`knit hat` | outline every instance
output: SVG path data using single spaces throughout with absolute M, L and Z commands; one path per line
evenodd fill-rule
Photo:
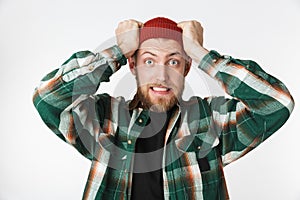
M 140 44 L 146 40 L 153 38 L 164 38 L 171 39 L 176 41 L 182 46 L 183 46 L 182 37 L 182 29 L 177 26 L 177 23 L 167 18 L 162 17 L 159 17 L 151 19 L 143 24 L 145 25 L 140 29 L 139 42 Z

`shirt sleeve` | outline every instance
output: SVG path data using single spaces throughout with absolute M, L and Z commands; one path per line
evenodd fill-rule
M 123 55 L 117 46 L 113 46 L 106 51 L 112 51 L 110 57 L 103 53 L 93 53 L 89 51 L 81 51 L 74 54 L 59 68 L 46 75 L 35 89 L 33 97 L 33 103 L 45 124 L 59 137 L 76 148 L 81 154 L 90 159 L 94 158 L 96 146 L 100 144 L 95 142 L 98 138 L 102 138 L 104 144 L 108 142 L 110 135 L 105 132 L 100 126 L 104 120 L 98 117 L 104 117 L 108 115 L 110 106 L 103 105 L 104 102 L 109 105 L 110 97 L 108 94 L 96 95 L 95 94 L 101 82 L 108 82 L 111 75 L 118 70 L 120 66 L 126 64 Z M 99 112 L 99 108 L 101 108 L 100 113 Z M 104 135 L 105 133 L 105 137 L 100 137 Z
M 232 97 L 228 99 L 221 97 L 208 98 L 212 111 L 213 118 L 215 122 L 220 129 L 219 137 L 220 143 L 220 148 L 223 164 L 226 165 L 241 157 L 256 147 L 270 136 L 284 124 L 289 117 L 294 107 L 294 101 L 288 90 L 283 83 L 276 78 L 266 73 L 256 62 L 249 60 L 243 60 L 235 59 L 229 56 L 221 56 L 217 51 L 210 51 L 203 59 L 198 67 L 220 83 L 228 95 Z

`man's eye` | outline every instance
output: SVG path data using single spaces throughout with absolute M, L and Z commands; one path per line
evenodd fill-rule
M 178 65 L 180 63 L 176 60 L 170 60 L 169 63 L 169 65 Z
M 148 59 L 148 60 L 145 61 L 145 64 L 148 65 L 152 65 L 153 64 L 153 60 Z

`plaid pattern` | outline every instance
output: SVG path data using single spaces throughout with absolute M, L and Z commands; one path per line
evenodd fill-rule
M 167 129 L 163 157 L 163 182 L 165 199 L 202 199 L 206 200 L 221 199 L 229 199 L 223 172 L 223 167 L 244 155 L 260 144 L 283 125 L 290 115 L 294 106 L 293 100 L 284 84 L 264 71 L 254 61 L 234 59 L 228 56 L 221 56 L 215 51 L 210 51 L 200 63 L 199 68 L 218 81 L 232 98 L 228 99 L 221 97 L 210 97 L 206 98 L 192 97 L 189 101 L 181 102 L 173 113 Z M 76 53 L 59 68 L 45 76 L 40 85 L 36 88 L 33 99 L 34 104 L 45 124 L 60 138 L 76 148 L 83 155 L 92 161 L 90 172 L 84 193 L 83 199 L 130 199 L 133 161 L 135 142 L 149 118 L 149 112 L 140 108 L 130 110 L 126 101 L 121 97 L 115 98 L 105 94 L 95 94 L 101 82 L 108 81 L 110 76 L 120 67 L 117 61 L 123 57 L 118 48 L 109 49 L 115 54 L 112 59 L 100 53 L 96 54 L 86 51 Z M 85 63 L 81 64 L 83 59 Z

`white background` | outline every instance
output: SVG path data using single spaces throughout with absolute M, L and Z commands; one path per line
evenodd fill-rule
M 259 0 L 245 1 L 239 0 L 215 1 L 196 1 L 186 0 L 177 2 L 173 0 L 130 1 L 62 0 L 0 0 L 0 72 L 1 99 L 0 180 L 0 200 L 81 199 L 89 170 L 90 163 L 70 146 L 62 142 L 45 126 L 34 108 L 31 100 L 34 89 L 44 75 L 59 66 L 74 52 L 87 49 L 93 50 L 101 44 L 114 36 L 114 31 L 119 21 L 130 18 L 144 21 L 157 16 L 165 16 L 177 21 L 194 19 L 200 21 L 205 29 L 204 46 L 208 49 L 214 49 L 237 58 L 255 60 L 268 72 L 277 77 L 285 83 L 293 95 L 296 102 L 296 107 L 290 119 L 279 131 L 263 144 L 243 158 L 225 168 L 230 196 L 234 200 L 263 200 L 267 199 L 278 200 L 300 200 L 300 177 L 299 166 L 300 162 L 299 109 L 298 105 L 300 97 L 299 87 L 300 83 L 299 71 L 300 45 L 300 0 Z M 194 79 L 190 79 L 191 85 L 195 84 Z M 113 93 L 118 89 L 110 88 Z

